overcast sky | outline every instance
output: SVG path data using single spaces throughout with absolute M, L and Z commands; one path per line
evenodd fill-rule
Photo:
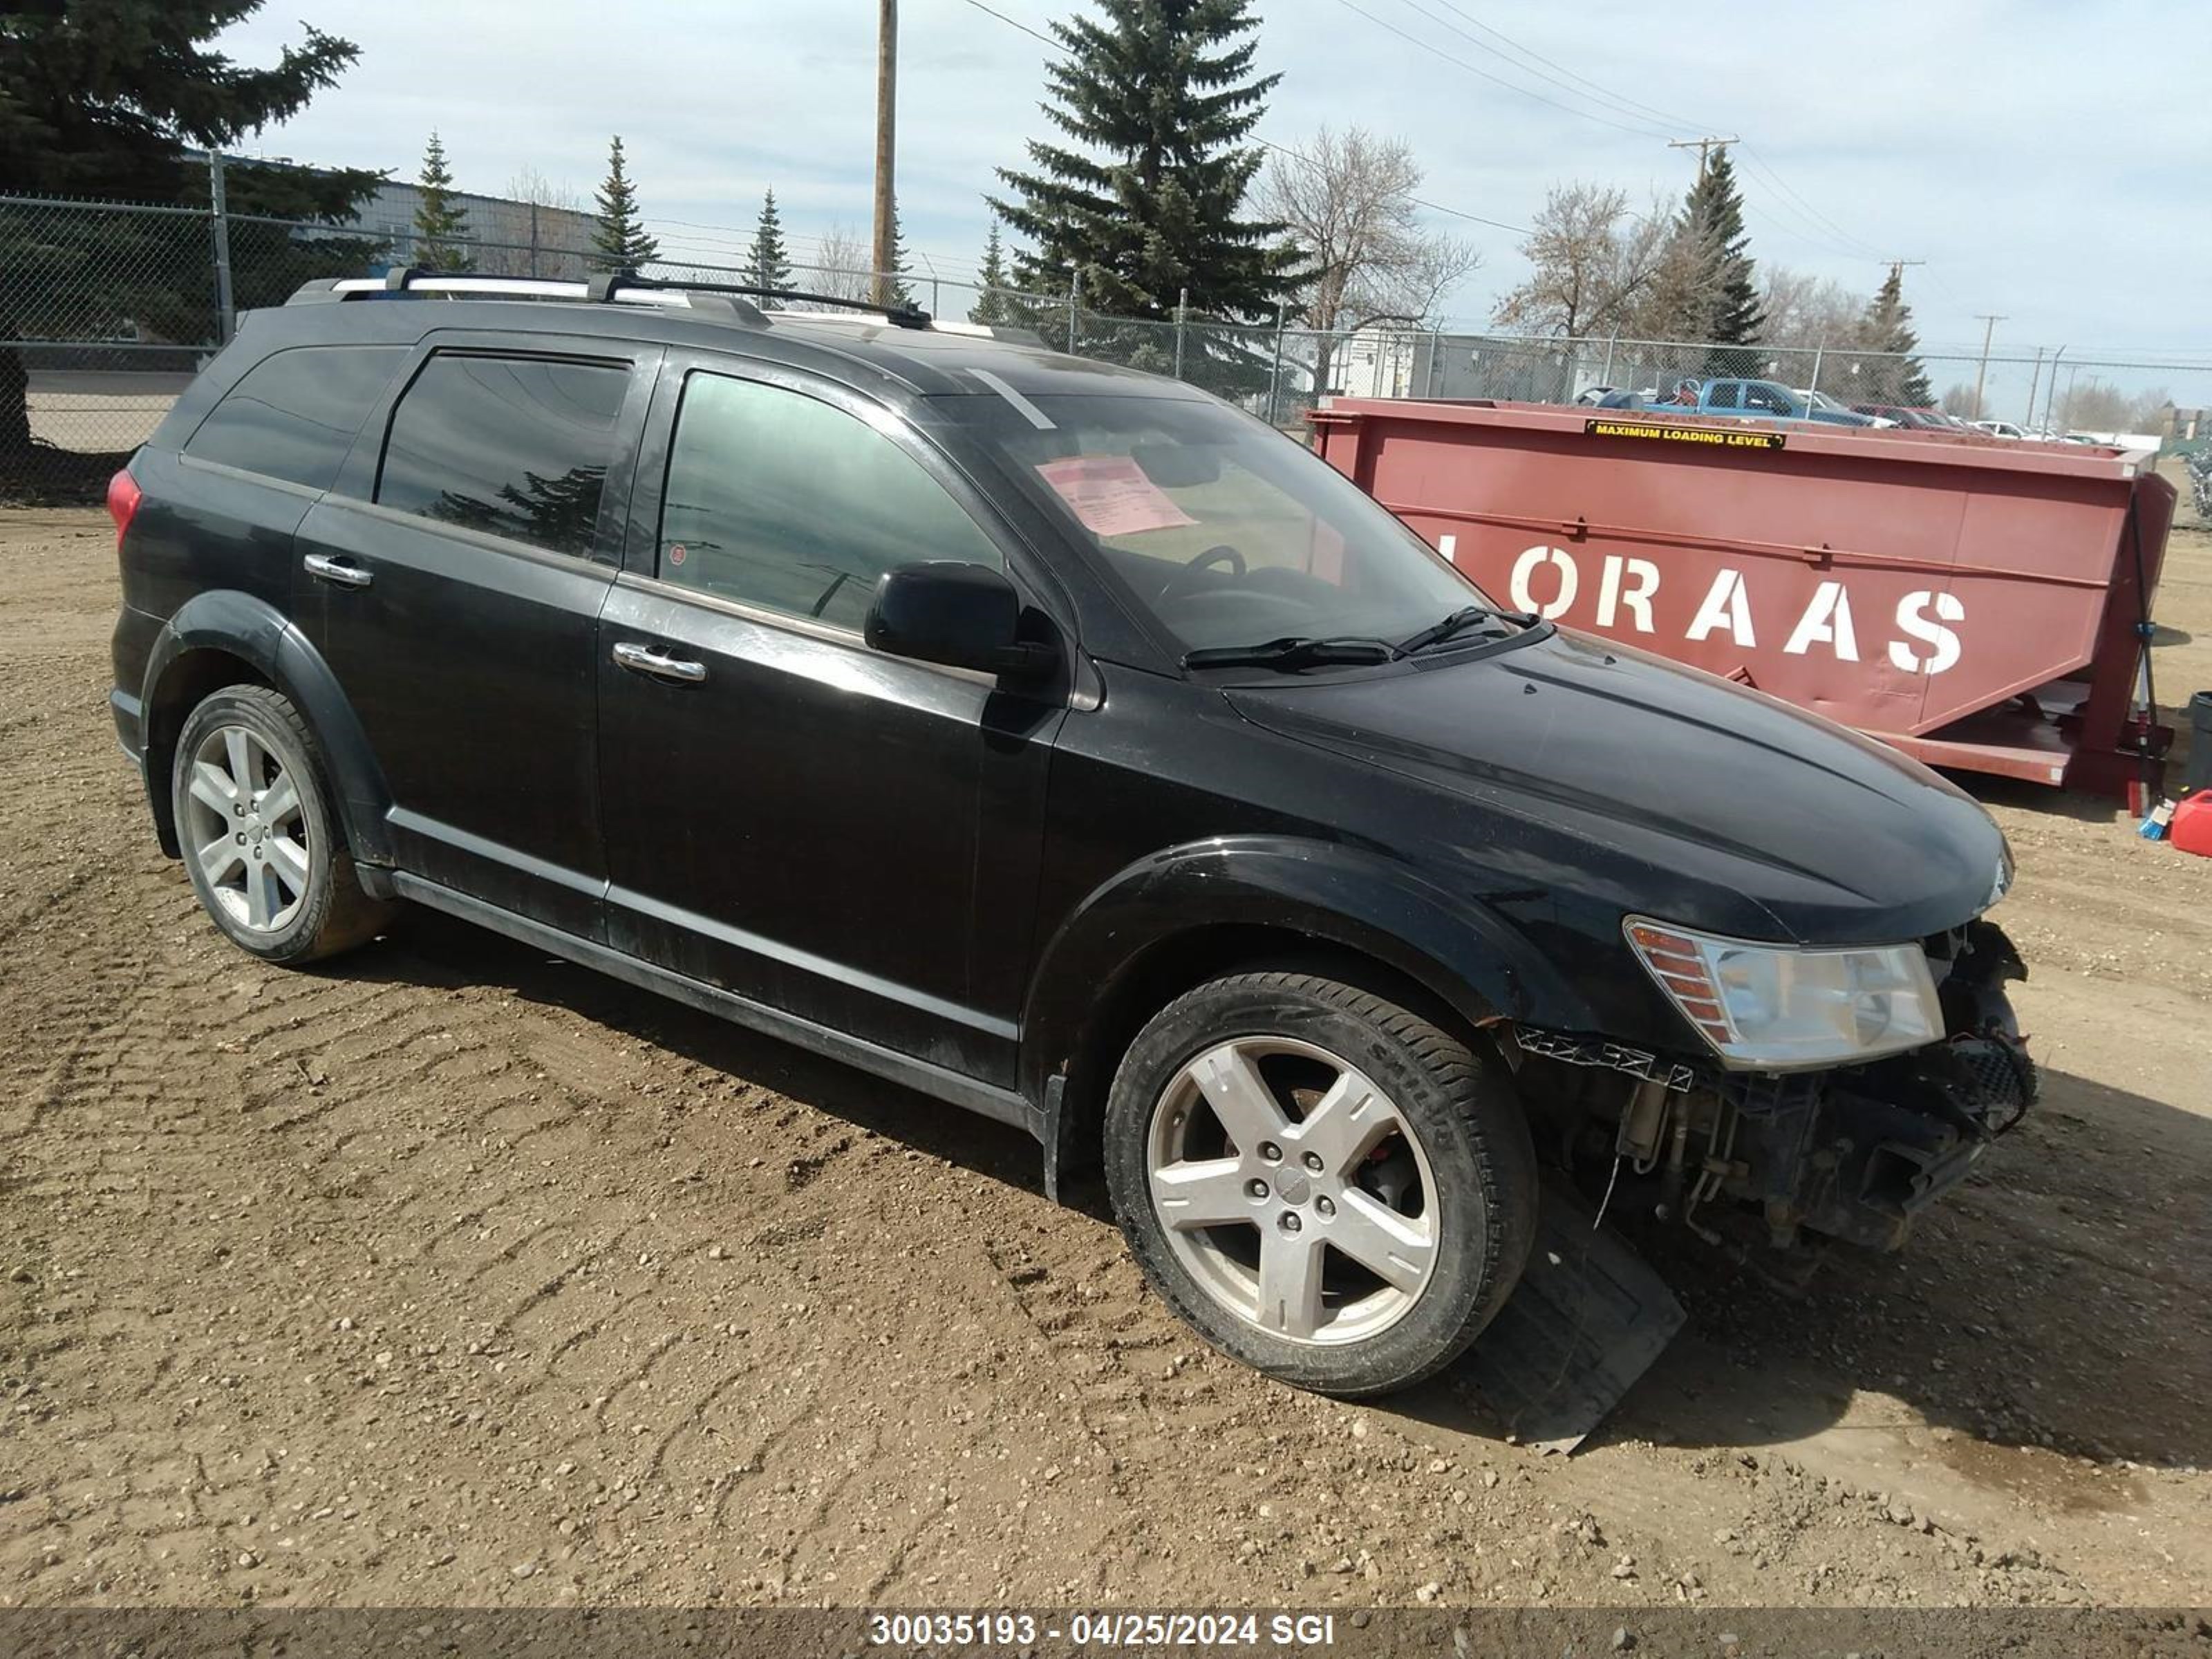
M 2195 9 L 2133 0 L 2017 4 L 1990 0 L 1846 0 L 1831 4 L 1530 0 L 1275 0 L 1261 7 L 1260 64 L 1282 74 L 1260 135 L 1295 148 L 1322 124 L 1355 123 L 1409 140 L 1427 173 L 1427 200 L 1510 226 L 1526 226 L 1550 184 L 1579 178 L 1676 196 L 1694 173 L 1695 152 L 1667 149 L 1667 137 L 1736 136 L 1756 258 L 1819 271 L 1870 293 L 1889 258 L 1926 259 L 1905 276 L 1926 346 L 1979 346 L 1978 313 L 2003 313 L 1997 343 L 2212 357 L 2212 33 Z M 872 155 L 876 6 L 872 0 L 808 0 L 775 4 L 632 0 L 621 6 L 548 0 L 300 0 L 269 7 L 225 40 L 234 57 L 265 63 L 306 15 L 361 46 L 358 65 L 297 119 L 249 144 L 261 153 L 415 173 L 425 135 L 438 127 L 461 186 L 496 194 L 526 166 L 588 196 L 603 172 L 606 135 L 621 131 L 643 203 L 670 254 L 728 258 L 772 184 L 799 252 L 837 221 L 866 234 Z M 1043 45 L 962 0 L 907 0 L 902 9 L 899 187 L 906 235 L 917 269 L 971 277 L 986 221 L 981 195 L 1038 132 Z M 1455 319 L 1478 325 L 1522 269 L 1512 232 L 1437 216 L 1482 248 L 1484 265 L 1447 305 Z M 990 0 L 994 8 L 1039 29 L 1081 0 Z M 1519 59 L 1478 21 L 1545 61 Z

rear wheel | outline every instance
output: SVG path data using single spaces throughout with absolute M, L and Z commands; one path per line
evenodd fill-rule
M 299 963 L 336 953 L 371 939 L 388 921 L 392 907 L 372 898 L 360 887 L 302 717 L 287 697 L 264 686 L 237 685 L 212 694 L 192 710 L 180 735 L 173 767 L 173 799 L 182 855 L 196 894 L 222 931 L 240 948 L 274 963 Z
M 1266 1373 L 1304 1388 L 1346 1397 L 1377 1394 L 1411 1384 L 1451 1361 L 1477 1336 L 1518 1279 L 1534 1237 L 1537 1175 L 1528 1131 L 1501 1066 L 1410 1011 L 1338 981 L 1286 973 L 1253 973 L 1208 983 L 1177 1000 L 1144 1027 L 1124 1058 L 1109 1095 L 1105 1129 L 1108 1179 L 1117 1218 L 1147 1279 L 1178 1313 L 1218 1346 Z

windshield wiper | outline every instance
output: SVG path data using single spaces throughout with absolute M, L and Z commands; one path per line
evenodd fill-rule
M 1454 611 L 1438 622 L 1399 641 L 1395 648 L 1400 654 L 1410 654 L 1442 641 L 1479 623 L 1492 618 L 1497 614 L 1484 607 L 1470 606 Z
M 1316 665 L 1376 664 L 1395 660 L 1401 653 L 1397 648 L 1377 638 L 1287 636 L 1259 644 L 1200 648 L 1187 652 L 1181 659 L 1185 669 L 1239 666 L 1263 666 L 1285 670 Z

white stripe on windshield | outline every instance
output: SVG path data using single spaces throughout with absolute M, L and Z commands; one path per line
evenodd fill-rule
M 1008 403 L 1034 427 L 1041 430 L 1056 430 L 1054 422 L 1032 403 L 993 372 L 978 368 L 969 370 L 975 376 Z

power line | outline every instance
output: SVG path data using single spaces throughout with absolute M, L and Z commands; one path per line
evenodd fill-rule
M 1678 131 L 1693 125 L 1676 115 L 1620 94 L 1528 47 L 1506 33 L 1480 21 L 1452 0 L 1433 1 L 1530 62 L 1551 69 L 1602 99 L 1622 113 L 1651 119 Z M 1873 246 L 1845 230 L 1788 183 L 1771 165 L 1738 138 L 1729 140 L 1787 201 L 1780 204 L 1814 233 L 1803 240 L 1820 246 L 1830 237 L 1837 239 L 1828 251 L 1845 252 L 1848 257 L 1876 257 Z M 1456 27 L 1426 12 L 1418 0 L 1405 0 L 1406 3 L 1481 47 L 1482 43 Z M 1711 148 L 1717 147 L 1719 140 L 1692 141 L 1699 150 L 1701 173 Z M 1525 64 L 1523 69 L 1557 86 L 1565 83 Z M 1674 141 L 1674 147 L 1688 147 L 1681 141 Z
M 1655 118 L 1665 129 L 1681 130 L 1670 118 L 1632 104 L 1595 87 L 1596 97 L 1591 92 L 1578 90 L 1571 82 L 1583 79 L 1566 72 L 1570 79 L 1563 79 L 1530 64 L 1519 62 L 1456 24 L 1428 10 L 1419 0 L 1402 0 L 1404 3 L 1424 17 L 1465 40 L 1480 50 L 1520 70 L 1565 91 L 1571 96 L 1613 108 L 1615 112 L 1638 120 Z M 1448 9 L 1486 33 L 1506 39 L 1446 0 L 1440 0 Z M 1585 87 L 1595 87 L 1595 83 L 1583 82 Z M 1523 50 L 1516 46 L 1516 52 Z M 1523 53 L 1533 58 L 1533 53 Z M 1554 69 L 1561 67 L 1553 64 Z
M 1698 177 L 1702 181 L 1707 173 L 1710 162 L 1710 151 L 1717 148 L 1724 152 L 1729 146 L 1741 143 L 1740 138 L 1733 136 L 1728 137 L 1707 136 L 1694 139 L 1668 139 L 1667 147 L 1676 149 L 1696 149 L 1698 152 Z
M 1339 3 L 1376 27 L 1439 58 L 1497 86 L 1569 114 L 1641 137 L 1665 137 L 1667 131 L 1645 124 L 1632 126 L 1587 110 L 1574 107 L 1482 69 L 1375 15 L 1352 0 L 1339 0 Z
M 1579 75 L 1558 62 L 1534 51 L 1493 27 L 1482 21 L 1450 0 L 1437 0 L 1437 3 L 1469 22 L 1478 30 L 1502 42 L 1524 58 L 1553 70 L 1602 96 L 1627 112 L 1648 116 L 1669 127 L 1684 131 L 1693 127 L 1697 123 L 1612 92 L 1597 82 Z
M 1031 37 L 1056 51 L 1067 51 L 1064 43 L 978 0 L 966 0 L 967 3 Z
M 1351 0 L 1339 0 L 1347 9 L 1413 45 L 1484 79 L 1551 106 L 1618 130 L 1665 138 L 1671 148 L 1696 148 L 1699 153 L 1699 174 L 1702 179 L 1713 149 L 1743 145 L 1740 137 L 1675 139 L 1668 133 L 1682 130 L 1668 113 L 1622 97 L 1527 48 L 1473 17 L 1451 0 L 1436 0 L 1454 13 L 1528 57 L 1591 88 L 1639 124 L 1634 127 L 1571 106 L 1489 73 L 1377 17 Z M 1777 227 L 1814 246 L 1853 258 L 1875 257 L 1871 246 L 1860 241 L 1814 208 L 1760 158 L 1750 156 L 1747 148 L 1746 155 L 1786 199 L 1776 205 L 1802 221 L 1812 233 L 1808 235 L 1776 219 Z M 1427 10 L 1419 0 L 1403 0 L 1411 9 L 1504 61 L 1512 61 L 1458 27 Z M 1525 64 L 1515 66 L 1589 101 L 1597 101 L 1555 77 Z M 1668 125 L 1657 128 L 1640 119 L 1638 111 Z
M 1528 228 L 1511 224 L 1417 197 L 1407 197 L 1413 204 L 1426 210 L 1522 236 L 1533 234 Z M 966 3 L 1065 55 L 1071 51 L 1065 44 L 978 0 L 965 0 Z M 1297 150 L 1263 138 L 1255 137 L 1251 142 L 1260 149 L 1285 156 L 1316 171 L 1321 170 L 1319 163 Z
M 1747 144 L 1742 149 L 1747 161 L 1779 191 L 1794 202 L 1811 222 L 1824 227 L 1842 242 L 1857 249 L 1856 257 L 1880 258 L 1881 255 L 1872 244 L 1855 236 L 1816 209 L 1783 179 L 1776 169 Z

